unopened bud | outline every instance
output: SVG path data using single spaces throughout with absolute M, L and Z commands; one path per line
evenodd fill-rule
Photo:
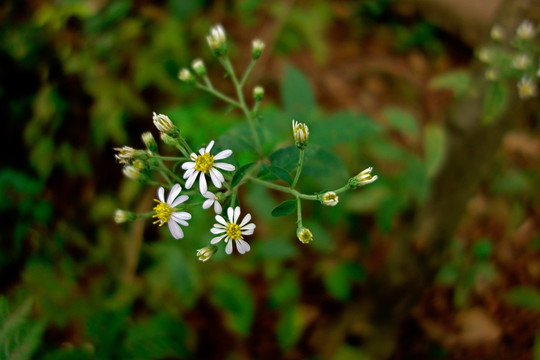
M 140 171 L 135 168 L 134 166 L 128 165 L 123 168 L 123 174 L 127 177 L 134 180 L 139 179 L 140 175 Z
M 221 56 L 226 55 L 227 51 L 226 35 L 223 27 L 219 24 L 210 29 L 210 34 L 206 38 L 209 46 L 216 56 Z
M 302 227 L 297 230 L 297 236 L 300 241 L 305 244 L 311 243 L 310 242 L 313 240 L 313 236 L 310 230 L 306 228 Z
M 300 123 L 294 120 L 292 122 L 293 133 L 295 141 L 296 146 L 300 149 L 304 149 L 307 145 L 308 140 L 309 136 L 309 130 L 307 125 L 303 123 Z
M 207 75 L 207 71 L 203 61 L 200 59 L 195 59 L 192 63 L 192 67 L 195 73 L 199 76 L 203 77 Z
M 153 137 L 152 133 L 148 132 L 144 132 L 141 136 L 142 139 L 145 145 L 149 151 L 153 153 L 157 152 L 158 147 L 154 137 Z
M 216 251 L 218 246 L 212 245 L 211 246 L 205 247 L 198 250 L 197 251 L 196 256 L 198 256 L 199 260 L 203 262 L 205 262 L 211 258 Z
M 512 67 L 519 70 L 525 70 L 530 66 L 532 62 L 530 57 L 526 54 L 522 53 L 515 56 L 512 60 Z
M 253 60 L 257 60 L 261 55 L 265 47 L 265 44 L 262 40 L 258 39 L 254 39 L 252 42 L 252 58 Z
M 533 38 L 536 34 L 536 29 L 534 25 L 530 20 L 526 19 L 526 20 L 522 21 L 518 27 L 516 31 L 516 33 L 517 37 L 523 40 L 529 40 Z
M 320 201 L 321 201 L 321 203 L 327 206 L 334 206 L 338 204 L 339 200 L 339 199 L 338 195 L 334 192 L 330 191 L 331 192 L 326 192 L 322 197 Z
M 491 38 L 495 41 L 502 41 L 504 38 L 504 30 L 502 26 L 497 24 L 498 25 L 494 25 L 491 30 L 490 33 Z
M 135 220 L 136 219 L 136 215 L 134 213 L 127 211 L 119 209 L 116 209 L 114 213 L 114 221 L 119 224 Z
M 537 92 L 537 87 L 536 83 L 532 78 L 525 76 L 520 79 L 520 80 L 517 85 L 520 98 L 525 99 L 527 99 L 536 96 Z
M 191 84 L 195 83 L 195 78 L 189 69 L 185 68 L 184 68 L 179 71 L 178 77 L 180 80 L 189 84 Z
M 161 114 L 156 114 L 154 111 L 153 116 L 153 120 L 154 124 L 159 131 L 163 133 L 168 133 L 172 131 L 175 127 L 171 120 L 170 120 L 168 116 Z
M 121 164 L 127 164 L 131 163 L 136 151 L 133 147 L 125 146 L 121 148 L 115 148 L 113 149 L 119 153 L 115 155 L 116 160 Z
M 261 86 L 256 86 L 253 90 L 253 96 L 256 101 L 261 101 L 264 96 L 264 94 L 265 92 L 263 87 Z
M 374 168 L 370 167 L 361 172 L 353 178 L 349 179 L 348 183 L 349 187 L 353 189 L 362 186 L 364 186 L 373 182 L 377 180 L 378 176 L 372 176 L 371 173 L 373 169 Z

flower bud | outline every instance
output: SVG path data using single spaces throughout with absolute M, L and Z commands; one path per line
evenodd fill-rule
M 334 206 L 338 204 L 339 200 L 339 199 L 338 195 L 334 192 L 330 191 L 325 193 L 320 200 L 323 205 L 330 206 Z
M 175 147 L 177 144 L 178 146 L 178 142 L 175 138 L 164 133 L 161 133 L 161 139 L 165 144 Z
M 223 27 L 219 24 L 210 29 L 210 34 L 206 38 L 209 46 L 216 56 L 221 56 L 226 55 L 227 51 L 226 35 Z
M 201 60 L 203 59 L 195 59 L 192 63 L 192 65 L 191 65 L 195 73 L 199 76 L 203 77 L 207 75 L 207 71 L 203 61 Z
M 134 213 L 127 211 L 119 209 L 116 209 L 114 213 L 114 221 L 119 224 L 135 220 L 136 219 L 136 215 Z
M 180 80 L 189 84 L 194 84 L 196 80 L 192 73 L 191 73 L 189 69 L 185 68 L 184 68 L 179 71 L 178 77 Z
M 372 176 L 371 173 L 373 169 L 372 167 L 369 167 L 354 177 L 350 179 L 349 178 L 348 184 L 350 188 L 354 189 L 371 183 L 377 180 L 378 176 Z
M 530 98 L 536 96 L 537 92 L 537 86 L 533 79 L 527 76 L 523 76 L 520 80 L 517 85 L 520 98 L 525 99 Z
M 297 236 L 300 241 L 305 244 L 306 244 L 310 243 L 313 239 L 313 236 L 310 230 L 306 228 L 302 227 L 303 228 L 298 228 L 297 232 Z
M 252 42 L 252 58 L 253 60 L 257 60 L 261 55 L 265 47 L 265 44 L 262 40 L 258 39 L 254 39 Z
M 127 177 L 135 180 L 139 178 L 140 176 L 140 171 L 135 168 L 134 166 L 128 165 L 123 168 L 123 174 Z
M 491 35 L 492 40 L 497 41 L 503 41 L 505 36 L 503 27 L 500 25 L 497 24 L 493 26 L 490 32 L 490 37 Z
M 493 53 L 491 49 L 483 47 L 479 50 L 478 55 L 479 60 L 485 63 L 490 63 L 493 59 Z
M 498 79 L 498 75 L 495 69 L 491 68 L 490 68 L 485 71 L 485 78 L 490 81 L 495 81 Z
M 175 127 L 171 120 L 170 120 L 168 116 L 161 114 L 156 114 L 154 111 L 153 116 L 153 120 L 154 124 L 159 131 L 163 133 L 168 133 L 172 131 Z
M 197 251 L 196 256 L 198 256 L 199 260 L 203 262 L 205 262 L 211 258 L 216 251 L 218 246 L 212 245 L 211 246 L 205 247 L 198 250 Z
M 264 96 L 264 88 L 261 86 L 256 86 L 253 90 L 253 96 L 256 101 L 261 101 Z
M 142 139 L 145 145 L 150 152 L 155 153 L 157 152 L 157 144 L 151 132 L 144 132 L 141 136 Z
M 125 146 L 121 148 L 115 148 L 113 149 L 119 153 L 115 155 L 116 160 L 121 164 L 130 164 L 135 155 L 136 150 L 134 148 L 127 146 Z
M 512 60 L 512 67 L 519 70 L 526 70 L 531 64 L 531 58 L 526 54 L 522 53 L 515 56 Z
M 308 140 L 309 136 L 309 130 L 307 125 L 303 123 L 296 122 L 295 120 L 292 121 L 293 133 L 294 137 L 296 146 L 300 149 L 304 149 L 307 145 Z
M 534 25 L 530 20 L 526 19 L 526 20 L 522 21 L 518 27 L 516 31 L 516 33 L 517 37 L 523 40 L 529 40 L 533 38 L 536 34 L 536 30 Z

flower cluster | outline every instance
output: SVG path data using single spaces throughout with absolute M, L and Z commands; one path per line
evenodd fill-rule
M 535 25 L 529 20 L 523 20 L 517 28 L 513 37 L 509 42 L 511 50 L 502 44 L 508 38 L 503 27 L 498 24 L 492 27 L 490 35 L 494 43 L 479 50 L 477 55 L 480 61 L 486 64 L 487 68 L 485 74 L 486 79 L 493 82 L 511 79 L 515 80 L 519 96 L 523 99 L 528 99 L 537 95 L 537 78 L 540 77 L 540 48 L 534 41 L 537 35 L 537 30 Z
M 258 170 L 266 163 L 262 153 L 262 146 L 256 126 L 257 114 L 265 90 L 259 85 L 253 88 L 253 107 L 249 109 L 243 96 L 243 87 L 252 68 L 263 52 L 265 45 L 261 39 L 252 40 L 251 61 L 242 78 L 238 78 L 227 56 L 227 37 L 224 29 L 220 24 L 211 28 L 206 40 L 213 54 L 224 68 L 236 89 L 237 99 L 231 98 L 214 87 L 208 75 L 208 71 L 202 59 L 196 59 L 191 62 L 191 69 L 185 67 L 179 71 L 178 79 L 209 93 L 226 102 L 234 108 L 241 110 L 245 116 L 251 131 L 252 147 L 260 159 L 247 170 L 245 165 L 232 176 L 237 167 L 233 163 L 233 150 L 223 149 L 213 152 L 216 143 L 214 139 L 194 153 L 180 130 L 167 115 L 153 113 L 152 120 L 162 142 L 178 150 L 178 156 L 160 156 L 157 142 L 151 132 L 142 133 L 142 140 L 147 149 L 136 149 L 126 146 L 115 149 L 117 161 L 124 166 L 123 172 L 128 178 L 157 187 L 157 197 L 152 211 L 146 214 L 138 214 L 118 209 L 114 214 L 114 221 L 120 224 L 142 218 L 154 218 L 153 223 L 160 227 L 166 224 L 173 239 L 182 239 L 192 217 L 190 209 L 197 205 L 206 210 L 212 208 L 215 213 L 215 224 L 208 232 L 214 236 L 209 239 L 209 245 L 195 251 L 199 261 L 206 262 L 223 246 L 226 254 L 232 254 L 235 247 L 240 255 L 249 252 L 251 247 L 246 238 L 254 234 L 256 226 L 252 221 L 252 215 L 246 212 L 241 220 L 242 209 L 238 204 L 238 188 L 249 182 L 281 191 L 295 197 L 297 208 L 297 238 L 306 245 L 314 239 L 310 230 L 302 225 L 301 201 L 306 200 L 315 200 L 326 206 L 338 206 L 340 193 L 366 185 L 376 180 L 377 176 L 371 176 L 372 167 L 367 169 L 347 181 L 341 188 L 312 195 L 299 192 L 296 187 L 302 171 L 304 155 L 310 133 L 307 124 L 292 120 L 292 138 L 298 150 L 298 161 L 291 187 L 285 187 L 263 179 Z M 293 174 L 279 167 L 278 172 L 288 179 L 292 179 Z M 164 165 L 169 161 L 175 162 L 173 166 Z M 192 189 L 198 180 L 198 190 Z M 221 215 L 225 207 L 227 216 Z

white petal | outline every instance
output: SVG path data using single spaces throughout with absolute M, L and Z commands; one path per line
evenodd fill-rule
M 246 225 L 239 228 L 242 230 L 252 230 L 256 228 L 256 225 L 252 223 Z
M 175 219 L 175 221 L 179 224 L 183 226 L 189 226 L 188 222 L 184 220 L 180 219 Z
M 198 172 L 194 172 L 194 173 L 190 175 L 190 176 L 187 180 L 185 184 L 186 189 L 190 189 L 192 186 L 196 178 L 197 178 Z
M 214 210 L 216 214 L 221 214 L 222 212 L 222 208 L 221 204 L 217 201 L 215 201 L 214 204 Z
M 251 216 L 249 213 L 245 215 L 242 221 L 239 226 L 242 228 L 245 225 L 251 220 Z
M 186 170 L 194 168 L 196 164 L 194 163 L 196 162 L 186 162 L 181 165 L 181 168 L 185 170 Z
M 165 202 L 164 197 L 164 188 L 162 187 L 161 186 L 158 190 L 158 198 L 161 202 Z
M 212 205 L 214 202 L 215 201 L 211 199 L 207 199 L 209 200 L 204 201 L 203 206 L 202 204 L 203 209 L 207 209 L 212 206 Z
M 226 232 L 226 229 L 222 229 L 213 227 L 213 228 L 210 229 L 210 232 L 213 234 L 221 234 Z
M 219 160 L 224 159 L 232 155 L 232 150 L 228 150 L 228 149 L 220 152 L 216 155 L 214 156 L 214 160 Z
M 186 212 L 175 212 L 170 215 L 177 217 L 175 218 L 186 220 L 190 220 L 192 217 L 190 213 Z
M 226 237 L 226 235 L 219 235 L 221 236 L 214 237 L 210 242 L 211 244 L 215 244 L 222 240 L 222 239 Z
M 209 153 L 211 150 L 214 144 L 214 140 L 212 140 L 207 147 L 205 152 Z
M 248 230 L 243 230 L 242 229 L 241 234 L 244 235 L 248 236 L 253 234 L 254 233 L 254 229 L 250 229 Z
M 189 196 L 185 195 L 182 195 L 177 198 L 176 199 L 171 206 L 174 208 L 175 207 L 189 199 Z
M 234 223 L 233 219 L 234 217 L 234 209 L 231 207 L 230 206 L 227 210 L 227 215 L 230 223 Z
M 216 215 L 215 217 L 216 221 L 225 226 L 227 226 L 227 223 L 223 217 L 219 215 Z
M 221 187 L 221 183 L 219 179 L 215 174 L 218 171 L 211 168 L 209 172 L 212 182 L 217 188 L 219 188 Z
M 222 174 L 217 169 L 212 167 L 210 170 L 210 172 L 214 172 L 215 177 L 216 176 L 220 183 L 224 182 L 225 180 Z
M 202 194 L 204 197 L 208 199 L 215 200 L 216 197 L 212 192 L 208 191 L 206 193 Z
M 200 148 L 199 150 L 199 154 L 202 155 L 205 153 L 205 148 Z
M 227 229 L 228 226 L 223 225 L 218 223 L 217 223 L 213 225 L 214 228 L 225 229 Z
M 205 175 L 202 171 L 200 174 L 199 182 L 200 190 L 201 194 L 203 194 L 207 192 L 207 184 L 206 180 Z
M 238 239 L 237 242 L 237 248 L 241 254 L 243 254 L 250 251 L 250 245 L 245 241 L 241 239 Z
M 227 243 L 225 251 L 229 256 L 232 252 L 232 240 L 229 239 L 228 243 Z
M 175 184 L 172 188 L 167 199 L 167 204 L 171 205 L 176 198 L 179 194 L 181 190 L 181 186 L 179 184 Z
M 168 221 L 168 226 L 170 231 L 172 235 L 175 239 L 179 239 L 183 237 L 183 232 L 179 225 L 176 222 L 172 221 Z
M 234 211 L 234 216 L 233 221 L 234 219 L 233 223 L 236 224 L 239 218 L 240 214 L 241 211 L 239 206 L 237 206 Z
M 235 166 L 230 164 L 224 163 L 214 163 L 213 166 L 214 167 L 222 169 L 228 171 L 233 171 L 235 170 Z
M 185 179 L 189 177 L 195 172 L 196 172 L 194 168 L 186 170 L 183 176 L 184 180 Z

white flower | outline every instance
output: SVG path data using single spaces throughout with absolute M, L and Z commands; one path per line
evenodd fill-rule
M 204 174 L 209 174 L 213 183 L 217 188 L 221 188 L 221 186 L 224 181 L 224 176 L 216 169 L 221 169 L 227 171 L 235 171 L 235 166 L 225 163 L 215 163 L 216 160 L 221 160 L 227 158 L 232 154 L 232 150 L 223 150 L 214 156 L 209 153 L 214 144 L 213 139 L 206 148 L 201 148 L 197 156 L 194 152 L 190 156 L 193 162 L 186 162 L 182 164 L 182 169 L 186 170 L 182 178 L 186 179 L 185 187 L 189 189 L 191 188 L 199 173 L 200 173 L 199 184 L 201 194 L 205 194 L 207 191 L 207 182 Z
M 218 56 L 222 52 L 226 51 L 226 36 L 225 31 L 221 24 L 218 24 L 210 29 L 210 35 L 207 36 L 207 41 L 210 48 L 215 51 Z
M 307 145 L 307 143 L 309 136 L 309 130 L 307 125 L 303 123 L 300 123 L 294 120 L 292 120 L 292 125 L 294 138 L 295 140 L 296 146 L 302 149 L 303 148 Z
M 248 212 L 239 225 L 237 224 L 240 214 L 240 207 L 233 208 L 229 207 L 227 211 L 228 219 L 230 221 L 226 221 L 221 215 L 216 215 L 215 219 L 217 222 L 211 230 L 211 233 L 218 235 L 211 240 L 211 244 L 215 244 L 219 242 L 223 239 L 227 244 L 225 250 L 227 254 L 231 254 L 233 249 L 232 242 L 235 241 L 237 250 L 241 255 L 249 251 L 250 251 L 250 245 L 243 239 L 245 235 L 252 235 L 256 227 L 254 223 L 249 223 L 251 216 Z
M 532 39 L 535 35 L 536 34 L 536 30 L 534 24 L 529 20 L 527 19 L 521 22 L 516 31 L 516 35 L 521 39 L 526 40 Z
M 497 24 L 493 26 L 490 33 L 491 38 L 496 41 L 500 41 L 504 39 L 504 30 L 502 26 Z
M 168 116 L 161 114 L 156 114 L 154 111 L 153 116 L 153 120 L 154 124 L 159 131 L 163 133 L 167 133 L 174 129 L 174 126 L 172 122 L 169 118 Z
M 265 43 L 262 40 L 258 39 L 254 39 L 252 42 L 252 57 L 254 60 L 258 59 L 261 55 L 265 47 Z
M 178 77 L 181 81 L 186 82 L 192 82 L 195 80 L 191 72 L 186 68 L 182 68 L 184 69 L 181 69 L 178 75 Z
M 140 176 L 140 172 L 134 166 L 128 165 L 123 168 L 123 174 L 127 177 L 135 180 L 139 178 Z
M 205 262 L 210 259 L 215 252 L 217 247 L 213 245 L 209 247 L 200 248 L 202 249 L 197 250 L 196 256 L 198 256 L 199 260 L 203 262 Z
M 124 210 L 118 209 L 116 209 L 114 213 L 114 221 L 119 224 L 134 220 L 136 217 L 135 215 L 131 213 Z
M 221 205 L 217 196 L 211 192 L 208 191 L 202 195 L 206 198 L 207 198 L 202 205 L 203 209 L 207 209 L 214 205 L 214 210 L 216 214 L 220 214 L 222 213 L 222 209 Z
M 369 167 L 357 175 L 356 178 L 359 182 L 362 185 L 366 185 L 371 183 L 377 180 L 378 176 L 377 175 L 373 176 L 371 174 L 373 167 Z
M 485 78 L 490 81 L 494 81 L 498 79 L 498 76 L 496 70 L 492 68 L 490 68 L 485 71 Z
M 191 65 L 196 74 L 203 77 L 207 74 L 207 71 L 205 66 L 203 60 L 198 58 L 198 59 L 193 60 L 192 65 Z
M 124 164 L 129 164 L 133 158 L 135 154 L 136 150 L 134 148 L 127 146 L 125 146 L 121 148 L 115 148 L 113 149 L 119 153 L 114 156 L 119 163 Z
M 322 197 L 321 201 L 324 205 L 329 206 L 334 206 L 338 204 L 339 200 L 339 199 L 338 195 L 334 192 L 330 191 L 331 192 L 326 192 Z
M 531 58 L 526 54 L 522 53 L 515 56 L 512 60 L 512 66 L 516 69 L 520 70 L 524 70 L 528 68 L 531 63 Z
M 537 90 L 537 86 L 533 79 L 529 77 L 525 76 L 520 79 L 520 80 L 517 85 L 518 89 L 519 96 L 523 99 L 525 99 L 536 96 Z
M 300 241 L 305 244 L 309 243 L 313 240 L 313 236 L 310 230 L 306 228 L 302 227 L 297 230 L 297 236 Z
M 493 58 L 492 50 L 484 47 L 479 50 L 478 55 L 479 60 L 485 63 L 490 63 Z
M 184 234 L 180 226 L 181 225 L 188 226 L 187 220 L 191 220 L 191 214 L 181 211 L 175 211 L 177 206 L 186 201 L 189 197 L 185 195 L 178 196 L 180 193 L 182 188 L 179 184 L 175 184 L 170 191 L 169 195 L 166 202 L 164 196 L 164 188 L 160 187 L 158 190 L 158 199 L 153 199 L 158 203 L 154 208 L 155 215 L 152 216 L 158 219 L 153 224 L 159 223 L 159 227 L 166 223 L 167 223 L 172 236 L 176 239 L 183 238 Z

